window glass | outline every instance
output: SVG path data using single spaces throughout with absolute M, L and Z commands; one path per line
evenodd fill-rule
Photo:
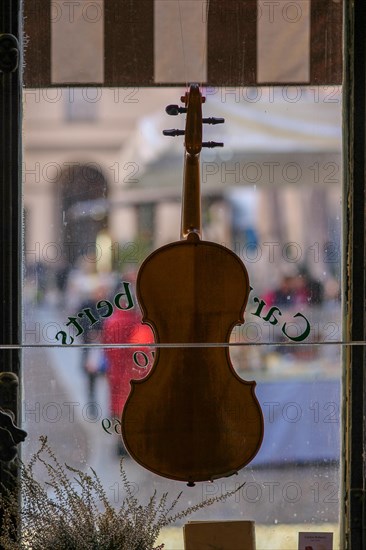
M 179 509 L 238 488 L 230 498 L 177 521 L 163 531 L 159 540 L 169 549 L 183 548 L 183 523 L 189 520 L 255 520 L 257 549 L 294 549 L 300 531 L 321 531 L 334 533 L 334 548 L 339 548 L 339 514 L 342 499 L 341 486 L 341 276 L 342 191 L 341 90 L 337 86 L 205 88 L 204 116 L 225 117 L 225 126 L 204 126 L 204 140 L 224 141 L 225 148 L 203 149 L 201 161 L 203 239 L 223 245 L 244 261 L 251 287 L 244 324 L 235 326 L 230 337 L 230 357 L 239 378 L 257 383 L 255 391 L 264 416 L 264 441 L 255 459 L 236 475 L 189 487 L 149 472 L 127 456 L 123 464 L 137 496 L 143 503 L 156 491 L 174 496 L 183 489 Z M 136 292 L 136 274 L 144 259 L 155 249 L 179 239 L 183 164 L 182 138 L 163 137 L 162 130 L 171 127 L 184 128 L 184 116 L 169 118 L 163 108 L 178 102 L 185 89 L 103 88 L 97 99 L 92 89 L 52 89 L 24 90 L 24 150 L 25 260 L 23 341 L 24 347 L 22 422 L 28 434 L 22 453 L 26 462 L 39 447 L 38 437 L 45 434 L 58 459 L 84 471 L 94 467 L 112 504 L 119 507 L 125 494 L 119 471 L 120 457 L 126 455 L 120 437 L 120 416 L 130 389 L 129 379 L 142 379 L 150 370 L 159 348 L 148 325 L 142 325 Z M 189 348 L 184 341 L 178 348 L 183 358 Z M 219 285 L 211 300 L 221 299 Z M 187 374 L 195 384 L 195 374 L 190 368 Z M 78 100 L 82 96 L 84 107 L 79 111 Z M 214 268 L 206 278 L 215 278 Z M 43 469 L 36 472 L 44 480 Z

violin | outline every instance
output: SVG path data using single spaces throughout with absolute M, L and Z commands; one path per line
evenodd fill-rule
M 186 130 L 164 130 L 164 135 L 185 135 L 185 156 L 180 240 L 157 249 L 144 260 L 138 273 L 136 288 L 144 322 L 152 328 L 157 345 L 154 363 L 150 372 L 143 380 L 131 381 L 131 390 L 122 414 L 122 435 L 125 446 L 131 457 L 148 470 L 167 478 L 187 482 L 190 487 L 199 481 L 207 481 L 232 475 L 249 463 L 259 450 L 263 437 L 263 415 L 255 393 L 256 382 L 242 380 L 236 373 L 230 361 L 228 342 L 234 325 L 244 323 L 244 313 L 250 290 L 247 270 L 237 255 L 222 245 L 201 239 L 200 154 L 202 147 L 223 146 L 220 142 L 202 142 L 202 123 L 219 124 L 224 119 L 202 118 L 202 104 L 205 100 L 197 84 L 192 84 L 182 100 L 184 107 L 173 105 L 167 107 L 168 114 L 176 115 L 186 113 Z

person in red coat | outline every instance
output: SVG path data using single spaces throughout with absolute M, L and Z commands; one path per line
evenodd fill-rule
M 123 408 L 130 392 L 130 380 L 143 378 L 148 374 L 153 362 L 152 348 L 142 347 L 123 347 L 105 348 L 105 353 L 107 360 L 107 376 L 110 392 L 110 408 L 111 418 L 120 420 Z M 103 342 L 106 344 L 135 344 L 154 343 L 153 333 L 149 326 L 141 323 L 141 314 L 137 309 L 125 310 L 115 309 L 113 314 L 105 321 L 103 329 Z M 119 454 L 125 454 L 123 447 L 119 444 Z

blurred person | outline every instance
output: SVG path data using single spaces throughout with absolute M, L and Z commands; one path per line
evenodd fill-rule
M 324 298 L 324 286 L 319 280 L 314 278 L 311 274 L 307 266 L 303 265 L 299 271 L 299 276 L 303 278 L 305 284 L 307 295 L 307 302 L 311 305 L 322 305 Z
M 96 288 L 103 286 L 106 292 L 100 299 L 105 299 L 110 293 L 116 282 L 116 275 L 112 272 L 99 272 L 97 268 L 97 259 L 95 254 L 90 257 L 80 255 L 74 268 L 69 271 L 66 287 L 65 305 L 68 311 L 73 310 L 79 311 L 82 304 L 86 302 L 90 302 L 92 295 Z
M 341 299 L 341 290 L 339 281 L 332 277 L 325 282 L 324 291 L 324 298 L 327 303 L 329 307 L 339 307 L 339 303 Z
M 70 269 L 70 265 L 65 257 L 62 257 L 58 263 L 55 269 L 55 289 L 57 293 L 57 297 L 58 305 L 63 308 L 67 289 L 67 285 L 69 276 Z
M 99 347 L 90 347 L 82 347 L 81 366 L 86 376 L 87 382 L 87 393 L 90 406 L 93 415 L 97 416 L 96 391 L 96 382 L 99 376 L 105 374 L 107 369 L 107 361 L 104 350 Z M 85 344 L 97 344 L 102 342 L 102 328 L 98 326 L 98 328 L 85 331 L 86 336 L 84 340 Z
M 262 297 L 266 304 L 267 311 L 272 307 L 277 307 L 281 312 L 281 323 L 278 322 L 276 335 L 275 339 L 279 342 L 287 342 L 287 337 L 280 329 L 285 322 L 291 324 L 294 320 L 294 312 L 300 312 L 310 319 L 317 319 L 319 307 L 323 304 L 324 294 L 324 288 L 323 284 L 311 275 L 306 265 L 302 265 L 299 269 L 296 266 L 292 265 L 283 268 L 279 285 L 274 289 L 268 292 Z M 320 348 L 309 346 L 293 346 L 289 347 L 278 345 L 273 348 L 273 352 L 289 358 L 294 357 L 305 360 L 312 360 L 318 356 Z
M 129 381 L 144 378 L 150 370 L 152 363 L 151 348 L 119 347 L 110 348 L 106 347 L 105 352 L 108 366 L 107 371 L 107 378 L 109 383 L 110 399 L 110 409 L 111 419 L 115 418 L 120 419 L 125 404 L 129 395 L 131 387 Z M 106 344 L 126 344 L 153 343 L 154 341 L 152 330 L 148 326 L 141 323 L 141 313 L 135 309 L 127 310 L 118 309 L 104 322 L 103 333 L 103 342 Z M 126 454 L 121 437 L 117 447 L 118 454 L 122 455 Z M 137 353 L 141 359 L 141 367 L 134 356 Z
M 80 336 L 81 342 L 86 345 L 81 349 L 81 368 L 86 376 L 87 397 L 90 403 L 90 409 L 95 411 L 97 416 L 96 391 L 96 384 L 99 376 L 105 374 L 107 367 L 105 354 L 103 349 L 91 346 L 91 344 L 102 344 L 103 324 L 104 319 L 100 316 L 96 306 L 99 301 L 108 298 L 115 283 L 115 274 L 111 272 L 97 272 L 97 259 L 95 255 L 80 255 L 74 268 L 70 271 L 68 276 L 64 300 L 66 310 L 69 315 L 72 313 L 78 317 L 83 310 L 90 309 L 90 313 L 97 320 L 93 325 L 85 314 L 77 320 L 83 331 Z
M 105 299 L 109 294 L 109 290 L 102 284 L 97 284 L 96 280 L 96 287 L 90 291 L 90 297 L 80 305 L 80 311 L 89 309 L 91 314 L 97 321 L 91 325 L 91 321 L 88 317 L 84 316 L 77 320 L 83 328 L 82 341 L 86 346 L 82 348 L 81 357 L 81 367 L 86 376 L 87 386 L 87 395 L 90 405 L 90 409 L 94 411 L 97 417 L 96 390 L 96 385 L 98 377 L 105 374 L 107 370 L 107 358 L 104 349 L 100 347 L 94 347 L 89 344 L 101 344 L 103 332 L 103 319 L 98 312 L 96 306 L 99 301 Z
M 25 297 L 28 302 L 40 305 L 44 302 L 49 283 L 49 267 L 46 262 L 37 261 L 33 263 L 27 263 L 26 266 L 24 281 L 25 279 Z
M 287 269 L 283 271 L 281 280 L 277 288 L 266 293 L 262 298 L 268 306 L 287 307 L 297 306 L 302 304 L 309 305 L 317 305 L 322 304 L 324 292 L 323 285 L 311 276 L 307 268 L 304 265 L 300 270 L 292 269 Z
M 281 279 L 279 285 L 274 289 L 264 294 L 263 299 L 268 306 L 286 307 L 290 307 L 300 302 L 302 303 L 306 301 L 306 292 L 302 281 L 297 281 L 297 276 L 289 274 L 284 274 Z

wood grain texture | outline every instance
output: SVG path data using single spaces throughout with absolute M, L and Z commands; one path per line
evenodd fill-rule
M 210 0 L 208 24 L 208 75 L 207 80 L 210 85 L 219 86 L 248 86 L 255 85 L 257 81 L 256 74 L 257 52 L 257 3 L 252 0 Z
M 312 0 L 311 5 L 311 45 L 310 68 L 310 80 L 313 85 L 342 84 L 342 79 L 343 66 L 342 59 L 342 44 L 343 4 L 342 0 L 336 2 L 333 0 Z
M 135 3 L 128 0 L 106 0 L 105 5 L 105 50 L 106 54 L 105 63 L 105 86 L 150 86 L 154 84 L 154 0 L 139 0 Z
M 224 347 L 185 346 L 183 344 L 227 342 L 233 326 L 242 322 L 249 291 L 249 284 L 246 270 L 240 259 L 232 252 L 217 244 L 199 240 L 196 234 L 191 234 L 188 239 L 162 247 L 148 257 L 140 268 L 137 284 L 139 302 L 142 307 L 145 321 L 153 327 L 156 342 L 175 343 L 179 346 L 158 349 L 151 373 L 144 380 L 132 382 L 132 389 L 122 416 L 122 432 L 126 448 L 134 459 L 146 468 L 162 476 L 188 482 L 203 481 L 231 475 L 247 464 L 257 453 L 263 439 L 263 418 L 254 390 L 256 382 L 245 382 L 237 376 L 231 364 L 228 349 Z
M 25 64 L 23 77 L 26 88 L 36 88 L 47 87 L 51 85 L 51 5 L 49 0 L 26 0 L 23 2 L 24 16 L 24 34 L 26 39 L 24 52 Z

